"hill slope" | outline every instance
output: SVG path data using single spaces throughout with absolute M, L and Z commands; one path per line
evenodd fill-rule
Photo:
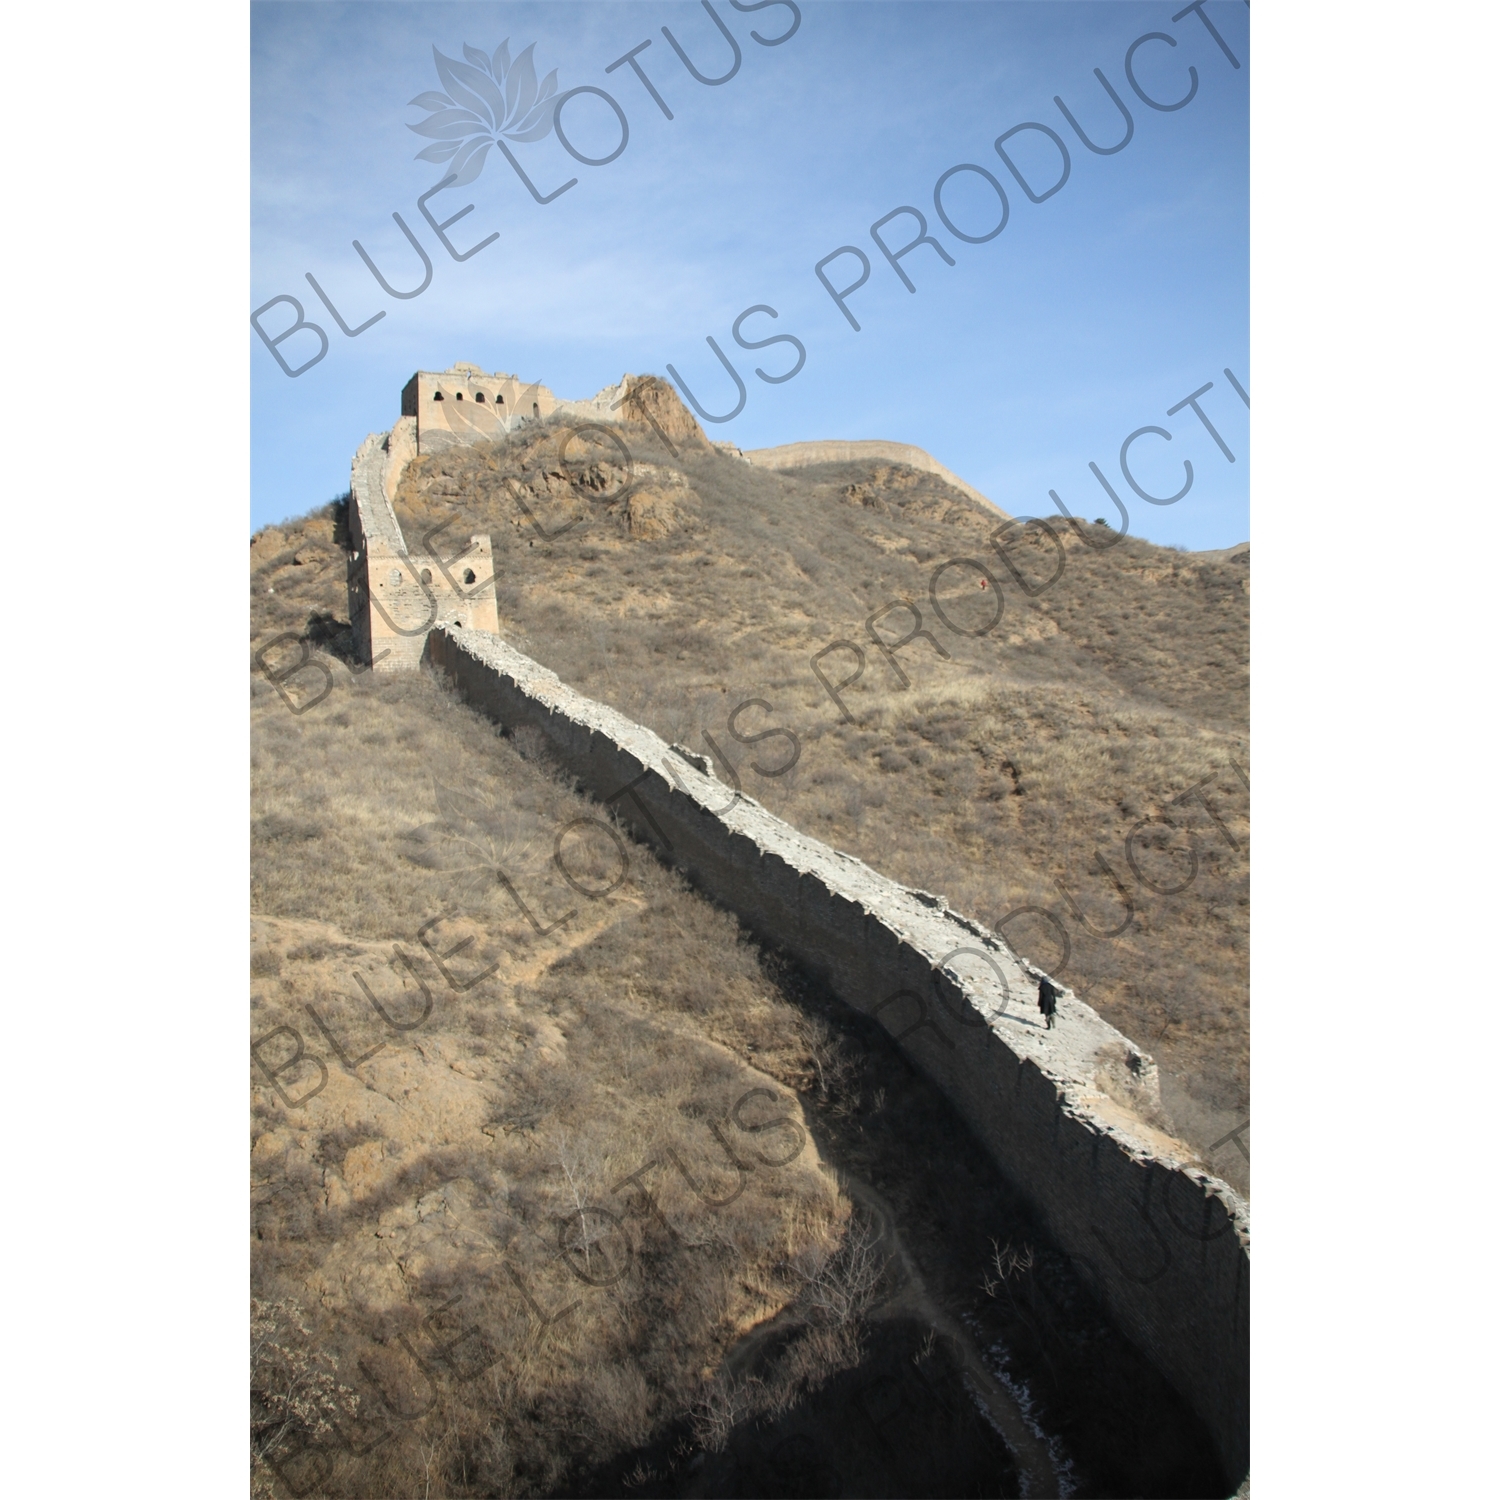
M 613 850 L 576 847 L 568 859 L 592 898 L 558 876 L 552 834 L 592 810 L 522 731 L 506 739 L 426 674 L 378 677 L 349 660 L 342 506 L 260 533 L 252 543 L 252 1284 L 256 1298 L 252 1414 L 256 1493 L 287 1491 L 335 1496 L 644 1493 L 803 1493 L 809 1470 L 833 1493 L 1052 1493 L 1064 1464 L 1084 1493 L 1190 1495 L 1219 1492 L 1207 1435 L 1152 1368 L 1103 1318 L 1081 1282 L 947 1102 L 876 1025 L 835 1002 L 640 850 L 616 888 Z M 978 1388 L 1006 1441 L 968 1398 Z M 682 489 L 663 472 L 655 505 Z M 1052 1447 L 1023 1421 L 1016 1391 Z M 517 884 L 534 923 L 497 876 Z M 631 532 L 627 499 L 611 524 Z
M 654 423 L 609 432 L 533 427 L 501 444 L 423 457 L 408 468 L 395 504 L 409 544 L 454 553 L 472 530 L 492 534 L 503 634 L 574 687 L 715 758 L 773 811 L 905 883 L 942 893 L 1073 987 L 1113 1023 L 1156 1054 L 1177 1131 L 1204 1152 L 1244 1121 L 1248 1095 L 1248 547 L 1191 555 L 1064 519 L 1009 523 L 936 475 L 881 461 L 765 470 L 708 444 L 666 386 L 653 383 L 648 408 Z M 322 521 L 324 544 L 271 527 L 253 543 L 264 576 L 255 597 L 260 640 L 282 630 L 312 649 L 348 650 L 338 517 Z M 1232 1141 L 1205 1158 L 1240 1190 L 1248 1191 L 1247 1159 Z M 282 644 L 272 662 L 294 662 L 300 645 Z
M 1248 547 L 1194 556 L 1084 523 L 1009 521 L 933 474 L 883 460 L 766 470 L 674 428 L 671 448 L 644 426 L 610 436 L 534 428 L 503 443 L 420 458 L 405 473 L 395 505 L 410 546 L 488 531 L 493 537 L 502 634 L 575 687 L 708 754 L 773 811 L 907 884 L 935 891 L 995 929 L 1156 1054 L 1177 1129 L 1202 1151 L 1243 1122 L 1248 1088 Z M 1242 1153 L 1221 1144 L 1210 1163 L 1241 1190 L 1249 1188 Z

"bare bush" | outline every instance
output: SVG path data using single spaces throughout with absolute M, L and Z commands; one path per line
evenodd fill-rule
M 760 1381 L 754 1378 L 732 1379 L 712 1382 L 694 1405 L 691 1415 L 691 1427 L 694 1439 L 701 1448 L 711 1452 L 722 1451 L 736 1427 L 757 1412 L 763 1403 L 764 1389 Z
M 996 1296 L 1001 1287 L 1032 1269 L 1035 1263 L 1034 1250 L 1028 1246 L 1014 1247 L 1009 1241 L 1002 1249 L 996 1240 L 992 1240 L 992 1263 L 995 1273 L 994 1278 L 985 1273 L 982 1280 L 983 1290 L 991 1297 Z
M 818 1254 L 808 1272 L 802 1299 L 814 1316 L 836 1328 L 843 1328 L 861 1319 L 873 1303 L 888 1260 L 880 1246 L 881 1236 L 877 1226 L 865 1215 L 854 1213 L 841 1243 L 832 1252 Z
M 853 1322 L 840 1326 L 823 1324 L 806 1327 L 787 1345 L 767 1378 L 764 1408 L 768 1414 L 778 1415 L 790 1409 L 837 1374 L 858 1365 L 864 1353 L 863 1325 Z
M 337 1418 L 357 1416 L 359 1401 L 353 1390 L 338 1381 L 338 1360 L 308 1343 L 311 1334 L 298 1303 L 288 1298 L 269 1302 L 251 1298 L 251 1454 L 258 1466 L 278 1460 L 332 1433 Z

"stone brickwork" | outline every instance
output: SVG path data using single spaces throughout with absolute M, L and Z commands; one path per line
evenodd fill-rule
M 619 407 L 629 376 L 590 399 L 576 402 L 559 401 L 550 389 L 538 383 L 524 383 L 517 376 L 500 372 L 488 374 L 475 365 L 461 361 L 443 372 L 417 371 L 402 391 L 401 417 L 414 421 L 415 452 L 426 454 L 457 445 L 496 440 L 528 424 L 560 414 L 586 422 L 621 422 Z
M 1233 1487 L 1249 1467 L 1249 1240 L 1247 1207 L 1229 1186 L 1206 1172 L 1187 1146 L 1160 1131 L 1155 1071 L 1150 1059 L 1062 986 L 1057 1030 L 1043 1030 L 1036 1007 L 1038 972 L 983 926 L 947 909 L 942 899 L 900 886 L 853 858 L 803 835 L 712 775 L 709 763 L 567 687 L 552 673 L 491 635 L 441 626 L 427 636 L 427 656 L 468 700 L 509 731 L 528 725 L 542 732 L 553 754 L 641 839 L 762 936 L 823 977 L 846 1002 L 878 1020 L 955 1104 L 1007 1177 L 1024 1192 L 1115 1319 L 1206 1422 Z M 566 847 L 560 838 L 556 855 L 566 874 Z
M 417 425 L 415 417 L 402 417 L 385 439 L 384 449 L 383 490 L 387 503 L 393 507 L 401 476 L 407 464 L 417 456 Z
M 382 672 L 418 670 L 428 632 L 440 624 L 476 631 L 499 633 L 491 538 L 485 534 L 459 539 L 446 534 L 430 537 L 431 549 L 408 550 L 391 503 L 401 470 L 414 454 L 411 426 L 404 420 L 389 434 L 367 437 L 352 462 L 349 522 L 351 547 L 348 580 L 350 614 L 357 658 Z

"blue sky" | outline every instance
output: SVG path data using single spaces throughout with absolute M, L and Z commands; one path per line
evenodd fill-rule
M 365 434 L 391 426 L 408 375 L 463 359 L 545 383 L 566 400 L 591 395 L 625 371 L 665 373 L 670 361 L 710 413 L 728 412 L 736 392 L 705 340 L 711 334 L 748 386 L 743 413 L 708 433 L 748 448 L 819 438 L 887 438 L 921 445 L 1013 514 L 1053 514 L 1052 489 L 1078 514 L 1118 518 L 1088 466 L 1096 462 L 1127 506 L 1133 534 L 1201 549 L 1248 537 L 1248 411 L 1223 374 L 1226 365 L 1248 390 L 1249 10 L 1240 0 L 1212 0 L 1205 10 L 1241 65 L 1236 70 L 1195 13 L 1171 20 L 1180 3 L 805 3 L 795 35 L 771 48 L 793 17 L 781 2 L 748 14 L 713 3 L 743 55 L 737 75 L 718 87 L 695 82 L 661 31 L 667 26 L 704 75 L 726 72 L 733 54 L 701 3 L 606 4 L 258 4 L 252 7 L 252 308 L 290 294 L 329 335 L 328 355 L 291 380 L 252 329 L 252 525 L 296 515 L 346 490 L 351 453 Z M 496 150 L 475 180 L 429 201 L 438 220 L 474 204 L 448 234 L 461 252 L 493 233 L 499 237 L 461 264 L 449 257 L 416 205 L 448 168 L 413 159 L 430 141 L 406 128 L 427 116 L 406 101 L 441 88 L 432 48 L 461 61 L 466 44 L 490 55 L 507 38 L 513 57 L 534 42 L 537 76 L 608 91 L 628 118 L 629 144 L 609 165 L 578 164 L 554 136 L 510 148 L 543 193 L 576 176 L 577 186 L 539 206 Z M 1011 211 L 1004 231 L 985 244 L 963 243 L 940 222 L 932 198 L 938 177 L 957 164 L 980 165 L 1003 185 Z M 1057 194 L 1033 204 L 994 148 L 995 137 L 1027 121 L 1054 129 L 1069 150 L 1070 177 Z M 871 240 L 870 225 L 909 204 L 956 264 L 922 244 L 899 261 L 917 287 L 911 294 Z M 621 140 L 614 114 L 596 94 L 568 102 L 563 125 L 580 154 L 602 158 Z M 942 197 L 953 224 L 974 235 L 994 227 L 999 199 L 972 171 L 951 179 Z M 871 258 L 870 279 L 847 299 L 857 334 L 815 276 L 814 263 L 846 244 Z M 1057 179 L 1061 157 L 1044 134 L 1030 129 L 1005 144 L 1038 193 Z M 790 382 L 765 384 L 796 358 L 788 345 L 747 352 L 730 337 L 736 316 L 757 303 L 778 311 L 746 320 L 747 340 L 791 333 L 807 347 L 806 365 Z M 433 261 L 431 285 L 418 297 L 399 301 L 381 291 L 351 245 L 357 238 L 397 290 L 415 288 L 423 271 L 391 214 L 399 213 Z M 1094 142 L 1115 144 L 1125 123 L 1094 75 L 1100 68 L 1134 120 L 1134 139 L 1113 156 L 1088 152 L 1053 101 L 1058 94 Z M 1177 111 L 1149 109 L 1126 82 L 1126 49 L 1151 31 L 1176 39 L 1141 43 L 1134 60 L 1138 84 L 1160 102 L 1180 99 L 1195 68 L 1197 94 Z M 1176 493 L 1191 462 L 1194 484 L 1176 505 L 1141 502 L 1120 473 L 1121 442 L 1149 425 L 1129 456 L 1135 480 L 1158 497 Z M 305 278 L 311 272 L 352 327 L 384 309 L 385 316 L 355 339 L 340 333 Z M 605 68 L 649 37 L 637 59 L 675 115 L 669 122 L 628 66 Z M 1167 410 L 1212 380 L 1200 403 L 1237 461 L 1231 465 L 1191 410 Z M 305 330 L 279 346 L 293 368 L 319 350 Z M 895 250 L 916 235 L 915 220 L 902 214 L 881 231 Z M 839 288 L 859 274 L 852 255 L 826 268 Z M 293 320 L 284 303 L 262 317 L 272 337 Z

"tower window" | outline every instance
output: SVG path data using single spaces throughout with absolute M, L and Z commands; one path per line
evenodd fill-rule
M 435 391 L 432 399 L 435 401 L 443 401 L 445 398 L 442 392 L 440 391 Z
M 455 398 L 461 402 L 464 398 L 464 392 L 458 392 Z
M 496 404 L 503 405 L 505 404 L 503 394 L 497 393 L 495 399 Z
M 479 392 L 474 395 L 474 400 L 479 403 L 484 403 L 485 399 L 485 396 L 483 392 Z
M 532 408 L 534 417 L 539 417 L 539 403 L 533 402 Z
M 464 575 L 464 584 L 474 584 L 476 581 L 476 573 L 471 569 L 466 569 Z

